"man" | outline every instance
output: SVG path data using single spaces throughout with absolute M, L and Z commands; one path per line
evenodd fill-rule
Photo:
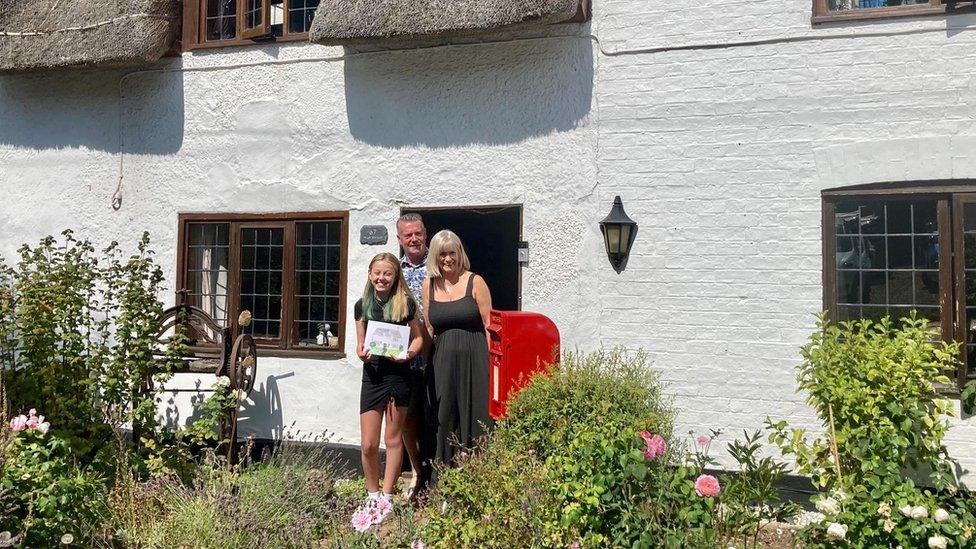
M 414 475 L 411 484 L 404 493 L 409 498 L 414 497 L 421 481 L 422 476 L 425 480 L 428 475 L 423 464 L 424 459 L 429 457 L 430 442 L 433 440 L 431 435 L 430 414 L 425 413 L 429 400 L 430 377 L 424 370 L 424 353 L 420 353 L 409 365 L 412 377 L 410 402 L 407 416 L 403 429 L 403 440 Z M 404 253 L 400 261 L 404 278 L 418 304 L 418 315 L 423 319 L 424 301 L 421 292 L 422 283 L 427 276 L 426 260 L 428 251 L 426 230 L 421 215 L 414 213 L 409 213 L 401 216 L 396 223 L 397 239 Z M 425 339 L 429 337 L 426 328 L 423 332 Z M 425 341 L 425 349 L 429 347 L 429 341 Z

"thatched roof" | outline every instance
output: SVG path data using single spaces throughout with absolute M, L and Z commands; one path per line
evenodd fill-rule
M 494 32 L 544 26 L 571 20 L 580 9 L 580 0 L 321 0 L 310 30 L 310 41 L 330 45 L 360 45 L 395 42 L 400 43 L 442 37 L 464 37 L 488 35 Z
M 181 0 L 0 0 L 0 72 L 16 72 L 73 67 L 100 67 L 142 65 L 157 61 L 174 43 L 180 24 Z

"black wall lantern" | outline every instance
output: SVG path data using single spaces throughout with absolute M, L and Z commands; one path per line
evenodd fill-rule
M 617 273 L 621 272 L 626 266 L 628 258 L 638 230 L 637 223 L 627 216 L 624 210 L 620 196 L 616 196 L 611 211 L 600 223 L 600 228 L 603 235 L 609 260 Z

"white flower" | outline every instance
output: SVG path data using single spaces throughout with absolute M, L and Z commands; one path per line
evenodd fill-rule
M 907 517 L 911 517 L 913 509 L 911 505 L 907 504 L 904 505 L 898 508 L 899 512 L 903 515 Z
M 829 523 L 827 530 L 827 538 L 835 540 L 841 540 L 845 539 L 848 530 L 848 526 L 843 524 L 835 523 Z
M 912 508 L 910 517 L 917 519 L 922 519 L 928 517 L 928 513 L 927 509 L 923 506 L 919 505 Z
M 839 502 L 835 499 L 831 497 L 827 497 L 821 499 L 816 502 L 816 509 L 826 515 L 833 515 L 840 512 Z
M 946 549 L 948 541 L 945 537 L 939 535 L 935 535 L 928 538 L 928 547 L 931 549 Z
M 73 543 L 74 539 L 73 535 L 70 533 L 65 533 L 65 534 L 61 536 L 60 540 L 63 545 L 69 545 Z
M 48 431 L 50 427 L 50 423 L 48 422 L 43 422 L 38 424 L 39 425 L 34 429 L 42 434 L 46 434 Z
M 939 508 L 934 513 L 934 518 L 936 522 L 941 523 L 947 522 L 950 518 L 950 514 L 945 509 Z
M 210 387 L 215 390 L 222 388 L 229 387 L 230 381 L 228 377 L 224 376 L 218 376 Z
M 884 522 L 883 527 L 885 531 L 885 532 L 890 533 L 894 530 L 896 525 L 895 524 L 891 519 L 886 519 Z
M 878 507 L 878 514 L 886 517 L 890 517 L 891 512 L 891 508 L 890 504 L 886 502 L 882 502 Z

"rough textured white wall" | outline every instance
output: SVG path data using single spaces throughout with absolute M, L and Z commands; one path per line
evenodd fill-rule
M 175 272 L 176 213 L 183 211 L 262 211 L 351 210 L 348 303 L 355 300 L 369 256 L 388 247 L 358 246 L 358 230 L 363 224 L 391 223 L 402 206 L 522 203 L 525 207 L 523 235 L 532 245 L 532 264 L 523 270 L 524 308 L 549 313 L 561 328 L 565 345 L 586 348 L 621 344 L 648 348 L 677 398 L 682 429 L 725 428 L 729 433 L 759 427 L 766 415 L 808 424 L 813 418 L 794 390 L 793 366 L 820 306 L 820 189 L 842 185 L 887 180 L 976 176 L 976 162 L 968 156 L 974 136 L 972 16 L 809 27 L 809 1 L 707 2 L 690 11 L 673 1 L 652 5 L 639 0 L 596 1 L 593 24 L 561 30 L 595 36 L 340 57 L 341 49 L 296 45 L 207 50 L 168 61 L 165 72 L 145 72 L 126 77 L 119 117 L 119 73 L 105 72 L 0 78 L 0 252 L 9 256 L 18 244 L 70 226 L 101 242 L 117 238 L 131 243 L 142 229 L 151 231 L 168 275 Z M 347 361 L 261 359 L 257 391 L 242 430 L 269 437 L 292 424 L 306 432 L 333 431 L 340 441 L 357 442 L 359 377 L 351 338 L 346 339 Z M 617 193 L 641 229 L 627 270 L 617 276 L 604 258 L 597 225 Z M 971 419 L 952 433 L 953 450 L 968 469 L 976 468 L 976 427 Z M 118 180 L 120 132 L 125 151 L 123 208 L 112 212 L 108 202 Z M 650 52 L 648 48 L 726 43 L 718 49 Z M 731 42 L 758 39 L 780 42 L 739 47 Z M 173 384 L 194 387 L 185 375 Z

